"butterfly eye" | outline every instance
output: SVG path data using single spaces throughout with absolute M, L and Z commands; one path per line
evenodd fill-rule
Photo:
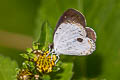
M 77 38 L 77 41 L 82 42 L 84 40 L 81 38 Z

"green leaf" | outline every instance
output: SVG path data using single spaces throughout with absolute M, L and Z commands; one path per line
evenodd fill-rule
M 44 21 L 43 23 L 39 23 L 43 25 L 39 26 L 40 28 L 40 30 L 38 34 L 41 34 L 37 37 L 40 37 L 36 39 L 39 39 L 35 41 L 41 44 L 40 45 L 40 46 L 45 48 L 49 48 L 47 47 L 51 44 L 49 43 L 52 43 L 52 39 L 53 35 L 52 37 L 53 31 L 53 30 L 48 22 L 49 21 Z
M 24 61 L 23 64 L 22 64 L 24 69 L 30 69 L 32 72 L 35 68 L 35 63 L 30 61 Z
M 61 63 L 63 62 L 59 60 L 56 65 L 57 66 L 53 67 L 52 71 L 55 72 L 59 71 L 61 68 L 63 63 Z
M 46 37 L 45 44 L 45 48 L 49 48 L 47 47 L 52 43 L 53 39 L 52 41 L 53 35 L 52 36 L 53 32 L 53 31 L 49 23 L 48 22 L 47 20 L 46 24 L 45 28 L 46 26 Z
M 53 72 L 50 74 L 52 79 L 53 80 L 71 80 L 73 73 L 72 71 L 73 67 L 73 62 L 66 62 L 68 63 L 65 62 L 63 63 L 58 67 L 60 67 L 58 71 L 57 72 Z
M 33 46 L 32 46 L 34 50 L 37 50 L 39 46 L 39 44 L 37 43 L 33 43 Z
M 18 73 L 20 72 L 20 69 L 18 68 L 15 69 L 17 74 Z
M 29 53 L 33 52 L 32 51 L 32 48 L 28 48 L 25 50 Z
M 48 75 L 43 75 L 43 80 L 50 80 L 50 76 Z
M 41 28 L 39 40 L 36 42 L 40 43 L 40 45 L 42 48 L 45 44 L 46 36 L 46 22 L 43 22 Z
M 28 62 L 29 63 L 28 61 L 24 61 L 22 64 L 23 68 L 28 68 L 28 64 L 29 66 Z
M 55 72 L 59 71 L 60 69 L 60 67 L 58 66 L 54 66 L 56 67 L 53 67 L 52 71 Z
M 72 78 L 73 72 L 72 71 L 73 67 L 73 63 L 72 62 L 70 63 L 63 63 L 61 67 L 62 69 L 63 67 L 63 72 L 59 74 L 59 73 L 56 75 L 61 77 L 62 78 L 56 80 L 70 80 Z
M 29 56 L 30 59 L 34 59 L 36 56 L 36 54 L 32 53 L 30 53 Z
M 12 60 L 8 57 L 4 57 L 0 55 L 0 80 L 12 80 L 16 79 L 16 71 L 15 70 L 18 66 L 16 62 Z
M 29 58 L 28 54 L 24 53 L 20 54 L 23 58 L 28 59 L 29 59 Z
M 35 63 L 30 61 L 29 63 L 28 63 L 31 71 L 33 71 L 35 68 Z

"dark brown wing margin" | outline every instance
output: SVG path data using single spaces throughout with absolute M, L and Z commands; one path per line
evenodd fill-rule
M 92 28 L 86 27 L 87 37 L 91 39 L 95 42 L 96 42 L 96 34 Z
M 68 9 L 68 10 L 64 12 L 64 13 L 60 18 L 56 26 L 54 33 L 55 33 L 55 32 L 61 23 L 66 22 L 72 22 L 81 24 L 85 29 L 86 23 L 85 18 L 81 13 L 74 9 Z

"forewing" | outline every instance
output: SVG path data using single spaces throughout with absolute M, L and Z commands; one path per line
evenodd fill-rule
M 80 25 L 81 28 L 82 26 L 85 30 L 86 22 L 86 21 L 84 17 L 81 13 L 76 10 L 72 9 L 68 9 L 68 10 L 64 12 L 64 13 L 60 18 L 56 26 L 54 33 L 54 38 L 53 36 L 54 40 L 53 38 L 54 42 L 59 41 L 57 40 L 67 32 L 70 30 L 69 24 L 67 27 L 67 25 L 63 27 L 60 27 L 61 24 L 64 23 L 76 24 Z M 83 31 L 85 33 L 81 34 L 86 36 L 86 33 L 87 32 Z M 57 37 L 56 35 L 57 33 Z
M 70 23 L 77 23 L 81 25 L 85 28 L 86 24 L 86 21 L 84 15 L 81 15 L 83 14 L 74 9 L 68 9 L 68 10 L 64 12 L 64 13 L 60 18 L 56 26 L 55 30 L 54 34 L 55 33 L 60 24 L 63 23 L 69 22 Z

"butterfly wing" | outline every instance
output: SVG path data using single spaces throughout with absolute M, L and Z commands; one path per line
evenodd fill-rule
M 86 24 L 85 19 L 83 15 L 77 11 L 73 9 L 68 9 L 61 17 L 57 25 L 54 33 L 54 37 L 53 41 L 54 45 L 54 49 L 57 54 L 75 55 L 85 55 L 90 54 L 94 51 L 95 47 L 95 44 L 92 39 L 91 39 L 85 36 L 87 36 L 86 27 L 85 29 Z
M 96 42 L 96 35 L 95 31 L 91 28 L 90 27 L 86 27 L 87 37 L 91 39 L 95 42 Z
M 80 24 L 85 28 L 86 24 L 86 21 L 83 15 L 79 12 L 73 9 L 68 9 L 68 10 L 64 12 L 64 13 L 60 18 L 56 26 L 56 27 L 55 31 L 56 31 L 60 24 L 66 22 L 72 22 Z M 56 32 L 54 32 L 54 33 L 55 33 Z

